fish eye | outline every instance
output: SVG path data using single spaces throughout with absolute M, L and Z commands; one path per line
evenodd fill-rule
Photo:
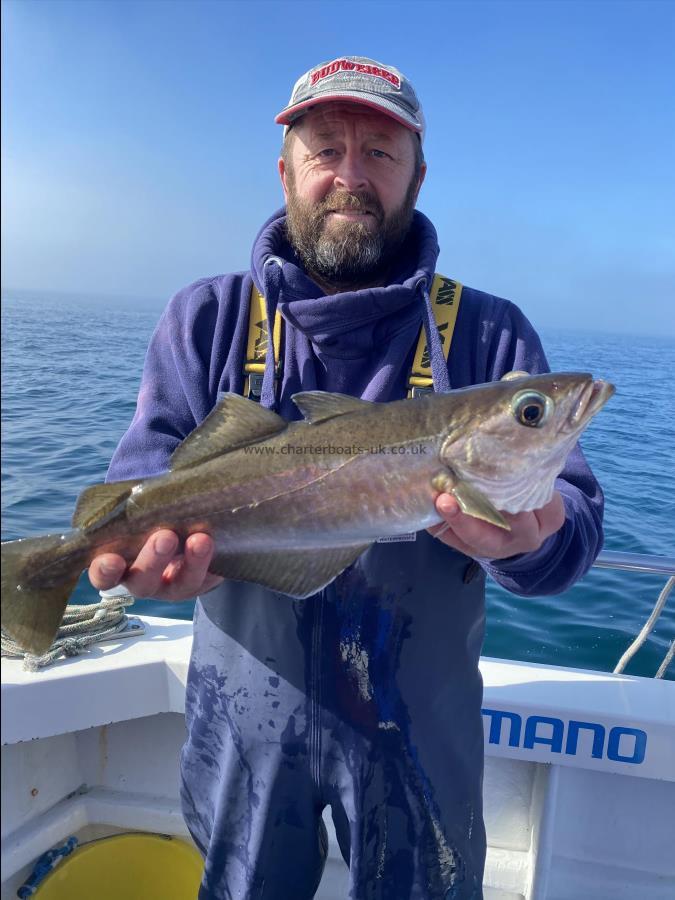
M 530 391 L 517 393 L 512 402 L 512 407 L 514 416 L 519 423 L 525 426 L 532 427 L 539 427 L 547 420 L 550 407 L 550 402 L 546 396 L 536 392 Z

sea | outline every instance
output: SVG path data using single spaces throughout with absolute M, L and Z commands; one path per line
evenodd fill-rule
M 110 457 L 133 415 L 147 344 L 161 312 L 161 305 L 138 300 L 8 291 L 2 298 L 2 540 L 63 531 L 69 524 L 77 496 L 85 488 L 104 479 Z M 675 337 L 614 335 L 609 322 L 606 333 L 540 330 L 552 370 L 588 371 L 616 385 L 617 393 L 584 434 L 581 445 L 606 494 L 605 549 L 675 557 Z M 523 599 L 489 583 L 485 656 L 610 672 L 647 620 L 666 580 L 665 576 L 595 569 L 562 596 Z M 675 636 L 675 591 L 650 636 L 626 669 L 626 673 L 653 677 Z M 180 619 L 192 617 L 193 601 L 171 604 L 138 599 L 131 611 Z M 99 600 L 84 574 L 71 602 L 84 603 Z M 675 681 L 675 662 L 665 676 Z

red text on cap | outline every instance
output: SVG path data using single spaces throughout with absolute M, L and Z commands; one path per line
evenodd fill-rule
M 319 81 L 340 71 L 351 71 L 384 79 L 396 88 L 400 89 L 400 79 L 396 74 L 383 68 L 366 64 L 356 63 L 346 59 L 339 59 L 311 73 L 311 86 L 316 85 Z

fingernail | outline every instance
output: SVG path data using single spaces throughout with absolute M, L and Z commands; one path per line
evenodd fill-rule
M 99 563 L 99 568 L 102 574 L 107 575 L 111 575 L 120 573 L 121 569 L 119 565 L 115 563 L 110 562 L 101 560 Z
M 161 555 L 169 555 L 173 553 L 176 547 L 176 541 L 174 537 L 166 535 L 160 535 L 155 539 L 154 546 L 157 553 Z
M 451 518 L 455 517 L 460 511 L 458 505 L 454 499 L 446 495 L 446 496 L 440 498 L 437 505 L 445 517 Z
M 204 541 L 193 541 L 195 542 L 190 542 L 189 547 L 190 551 L 195 557 L 200 558 L 207 556 L 210 550 L 210 547 L 208 543 Z

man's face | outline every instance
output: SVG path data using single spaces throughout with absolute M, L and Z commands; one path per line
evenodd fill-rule
M 289 157 L 278 162 L 287 205 L 289 238 L 310 273 L 331 284 L 352 288 L 371 282 L 386 271 L 409 230 L 416 199 L 427 168 L 424 164 L 416 176 L 415 134 L 389 117 L 359 105 L 337 102 L 319 106 L 307 114 L 293 127 Z

